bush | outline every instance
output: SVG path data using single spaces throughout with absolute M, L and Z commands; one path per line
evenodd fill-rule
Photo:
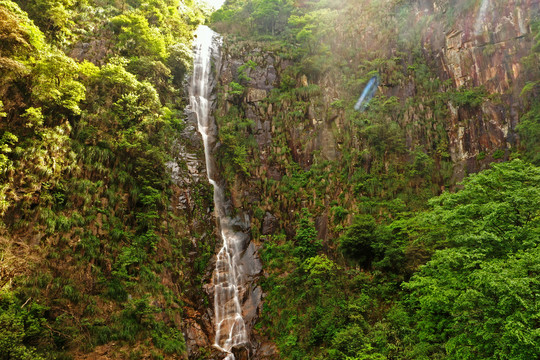
M 166 49 L 164 39 L 158 28 L 150 27 L 147 19 L 142 15 L 134 13 L 128 13 L 111 19 L 111 23 L 116 33 L 118 33 L 118 49 L 123 55 L 128 57 L 133 56 L 150 56 L 161 59 L 166 58 Z
M 340 243 L 339 248 L 344 256 L 357 262 L 364 267 L 369 267 L 375 257 L 375 253 L 372 247 L 377 240 L 375 233 L 376 225 L 374 218 L 369 215 L 357 215 L 354 219 L 352 225 L 347 228 L 345 235 L 341 237 L 339 241 Z
M 317 238 L 317 232 L 315 228 L 314 223 L 311 219 L 312 215 L 305 207 L 302 211 L 301 216 L 297 224 L 296 236 L 295 237 L 296 242 L 295 255 L 303 259 L 314 257 L 321 248 L 321 242 Z
M 460 89 L 453 92 L 449 93 L 449 100 L 453 102 L 457 106 L 462 106 L 477 107 L 481 105 L 485 100 L 488 94 L 484 87 L 480 86 L 481 87 L 477 87 L 469 89 L 460 88 Z
M 32 303 L 22 305 L 10 291 L 2 291 L 0 294 L 0 359 L 23 360 L 41 360 L 45 359 L 37 351 L 36 347 L 45 345 L 52 340 L 49 333 L 43 325 L 46 321 L 43 316 L 47 308 L 32 302 Z
M 431 230 L 446 247 L 435 252 L 431 261 L 424 265 L 405 286 L 410 292 L 409 305 L 417 322 L 418 341 L 415 345 L 419 355 L 431 358 L 446 356 L 451 359 L 534 359 L 540 357 L 539 339 L 535 323 L 538 302 L 534 294 L 540 290 L 538 259 L 540 255 L 540 220 L 538 216 L 540 169 L 518 160 L 507 163 L 493 164 L 491 169 L 471 176 L 464 181 L 462 189 L 455 193 L 445 193 L 430 202 L 434 209 L 427 214 L 432 221 Z

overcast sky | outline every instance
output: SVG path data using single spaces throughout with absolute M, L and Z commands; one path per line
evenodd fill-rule
M 226 0 L 198 0 L 200 1 L 208 4 L 213 7 L 217 9 L 218 8 L 222 6 L 225 1 Z

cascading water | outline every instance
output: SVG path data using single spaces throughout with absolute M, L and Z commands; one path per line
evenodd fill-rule
M 490 1 L 488 0 L 482 0 L 481 6 L 478 13 L 474 28 L 475 30 L 475 35 L 479 35 L 482 33 L 483 29 L 483 25 L 485 21 L 486 15 L 487 10 L 490 5 Z
M 234 346 L 248 344 L 248 337 L 239 296 L 245 292 L 245 277 L 241 258 L 245 250 L 245 234 L 235 231 L 233 227 L 240 221 L 230 217 L 223 187 L 219 180 L 212 151 L 215 147 L 217 131 L 215 121 L 211 115 L 212 105 L 211 97 L 214 84 L 215 76 L 212 71 L 212 58 L 217 58 L 221 40 L 218 35 L 206 26 L 201 26 L 197 29 L 194 44 L 194 66 L 190 89 L 190 106 L 197 116 L 198 130 L 201 134 L 203 139 L 208 180 L 214 186 L 214 201 L 217 223 L 223 244 L 217 256 L 216 265 L 213 276 L 215 321 L 215 346 L 229 353 L 226 359 L 233 360 L 234 356 L 231 351 Z

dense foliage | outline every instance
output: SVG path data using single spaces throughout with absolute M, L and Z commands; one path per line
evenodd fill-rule
M 528 81 L 521 91 L 521 95 L 527 102 L 528 111 L 524 115 L 522 120 L 518 126 L 518 130 L 523 142 L 523 150 L 527 159 L 536 164 L 540 164 L 540 87 L 540 54 L 540 19 L 532 24 L 533 34 L 534 34 L 533 45 L 530 55 L 523 59 L 523 63 L 525 67 Z
M 0 2 L 0 213 L 0 329 L 0 359 L 53 359 L 74 358 L 78 352 L 91 352 L 98 346 L 115 342 L 118 348 L 114 351 L 124 357 L 181 358 L 187 349 L 180 329 L 185 289 L 200 286 L 202 268 L 193 269 L 183 256 L 191 244 L 189 229 L 182 230 L 187 214 L 172 213 L 169 207 L 173 186 L 167 164 L 182 125 L 184 76 L 190 68 L 192 31 L 205 17 L 191 1 L 180 2 L 173 0 L 136 1 L 4 0 Z M 200 205 L 205 214 L 208 189 L 200 188 Z
M 433 208 L 427 215 L 426 220 L 437 229 L 437 242 L 446 248 L 435 252 L 431 260 L 404 286 L 410 291 L 407 302 L 417 319 L 416 332 L 419 341 L 415 346 L 419 354 L 433 359 L 446 355 L 450 359 L 480 359 L 489 358 L 512 359 L 528 359 L 540 356 L 537 316 L 539 303 L 536 295 L 540 287 L 539 269 L 540 221 L 539 213 L 540 187 L 540 168 L 516 160 L 509 163 L 494 165 L 492 169 L 470 177 L 465 181 L 461 190 L 454 194 L 447 193 L 429 202 Z
M 445 11 L 423 12 L 424 1 L 378 0 L 230 0 L 210 17 L 213 26 L 225 36 L 225 50 L 230 66 L 218 91 L 219 163 L 235 206 L 251 212 L 252 238 L 259 246 L 264 268 L 260 282 L 265 293 L 263 311 L 253 333 L 277 345 L 280 359 L 380 360 L 387 359 L 540 359 L 539 335 L 540 243 L 540 22 L 528 13 L 531 49 L 515 66 L 523 71 L 502 94 L 493 91 L 493 84 L 458 83 L 439 68 L 441 59 L 429 42 L 439 26 L 447 30 L 486 3 L 479 0 L 438 1 Z M 207 15 L 191 0 L 0 0 L 0 359 L 69 359 L 91 357 L 185 359 L 187 346 L 181 330 L 195 311 L 206 316 L 210 303 L 202 287 L 216 243 L 211 222 L 211 186 L 192 182 L 182 189 L 172 180 L 170 167 L 189 168 L 170 153 L 190 146 L 181 136 L 186 98 L 182 88 L 191 64 L 191 32 Z M 479 173 L 470 175 L 456 165 L 449 132 L 489 120 L 494 112 L 517 117 L 515 142 L 493 145 L 484 139 L 466 165 Z M 360 92 L 373 76 L 380 84 L 373 99 L 360 112 L 352 110 Z M 211 349 L 192 349 L 191 358 L 208 359 Z M 261 73 L 275 77 L 274 87 L 261 83 Z M 496 54 L 491 42 L 482 48 L 483 54 Z M 177 201 L 182 195 L 187 203 L 183 211 Z M 504 1 L 496 0 L 493 7 L 504 7 Z
M 509 163 L 504 163 L 466 179 L 461 190 L 431 199 L 429 210 L 408 218 L 397 219 L 386 225 L 378 225 L 369 216 L 357 217 L 341 239 L 340 248 L 344 255 L 356 261 L 360 268 L 339 264 L 320 251 L 305 257 L 298 252 L 302 248 L 297 239 L 286 240 L 282 237 L 265 238 L 262 256 L 271 274 L 263 284 L 268 293 L 263 324 L 270 337 L 276 339 L 284 358 L 357 359 L 489 359 L 528 359 L 540 356 L 538 328 L 539 255 L 540 233 L 540 169 L 517 159 Z M 433 252 L 431 260 L 419 269 L 410 280 L 402 283 L 404 270 L 414 266 L 415 249 L 420 248 Z M 300 219 L 299 230 L 306 227 Z
M 276 343 L 283 359 L 530 359 L 540 356 L 538 329 L 539 198 L 538 163 L 538 26 L 532 13 L 531 51 L 518 61 L 524 70 L 502 95 L 487 82 L 460 86 L 440 68 L 441 55 L 435 29 L 443 28 L 447 35 L 456 23 L 467 30 L 485 2 L 473 0 L 444 1 L 432 12 L 426 2 L 381 0 L 366 1 L 231 0 L 211 17 L 215 27 L 226 36 L 225 52 L 233 59 L 220 95 L 220 138 L 227 146 L 222 149 L 222 166 L 234 192 L 252 195 L 241 206 L 253 209 L 253 238 L 262 244 L 261 256 L 267 273 L 261 284 L 267 295 L 258 331 Z M 500 147 L 486 143 L 465 165 L 478 175 L 460 174 L 454 130 L 471 128 L 490 117 L 488 109 L 496 109 L 510 118 L 512 105 L 519 111 L 519 125 L 510 131 L 519 134 L 519 141 Z M 380 82 L 376 95 L 361 113 L 352 110 L 363 88 L 374 75 Z M 260 86 L 270 65 L 276 69 L 276 87 L 254 100 Z M 475 142 L 490 132 L 482 128 L 478 134 L 466 134 Z M 278 230 L 267 226 L 271 215 L 279 220 Z M 504 0 L 487 5 L 497 9 L 505 7 Z M 493 53 L 495 45 L 486 44 L 484 54 Z M 272 127 L 270 139 L 266 138 L 265 127 Z

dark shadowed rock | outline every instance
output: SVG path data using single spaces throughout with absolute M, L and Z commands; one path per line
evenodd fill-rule
M 242 315 L 248 328 L 251 329 L 253 328 L 258 317 L 260 309 L 262 306 L 262 289 L 258 286 L 252 286 L 251 291 L 247 292 L 243 301 L 242 308 L 243 310 Z
M 221 360 L 225 359 L 228 355 L 228 353 L 224 351 L 222 351 L 214 347 L 211 348 L 211 353 L 206 355 L 201 354 L 199 357 L 190 357 L 190 359 L 197 359 L 216 360 Z
M 273 234 L 276 230 L 278 227 L 278 219 L 273 215 L 269 212 L 266 212 L 263 221 L 261 233 L 265 235 Z
M 318 234 L 318 238 L 321 239 L 325 240 L 328 238 L 329 228 L 329 223 L 328 214 L 324 214 L 316 218 L 316 227 Z
M 250 356 L 249 351 L 245 345 L 239 345 L 232 348 L 231 351 L 234 356 L 236 360 L 249 360 L 250 358 Z
M 188 324 L 185 329 L 184 338 L 185 336 L 187 350 L 189 354 L 195 354 L 199 349 L 207 347 L 211 342 L 201 325 L 197 323 L 194 319 L 187 319 L 186 323 Z

